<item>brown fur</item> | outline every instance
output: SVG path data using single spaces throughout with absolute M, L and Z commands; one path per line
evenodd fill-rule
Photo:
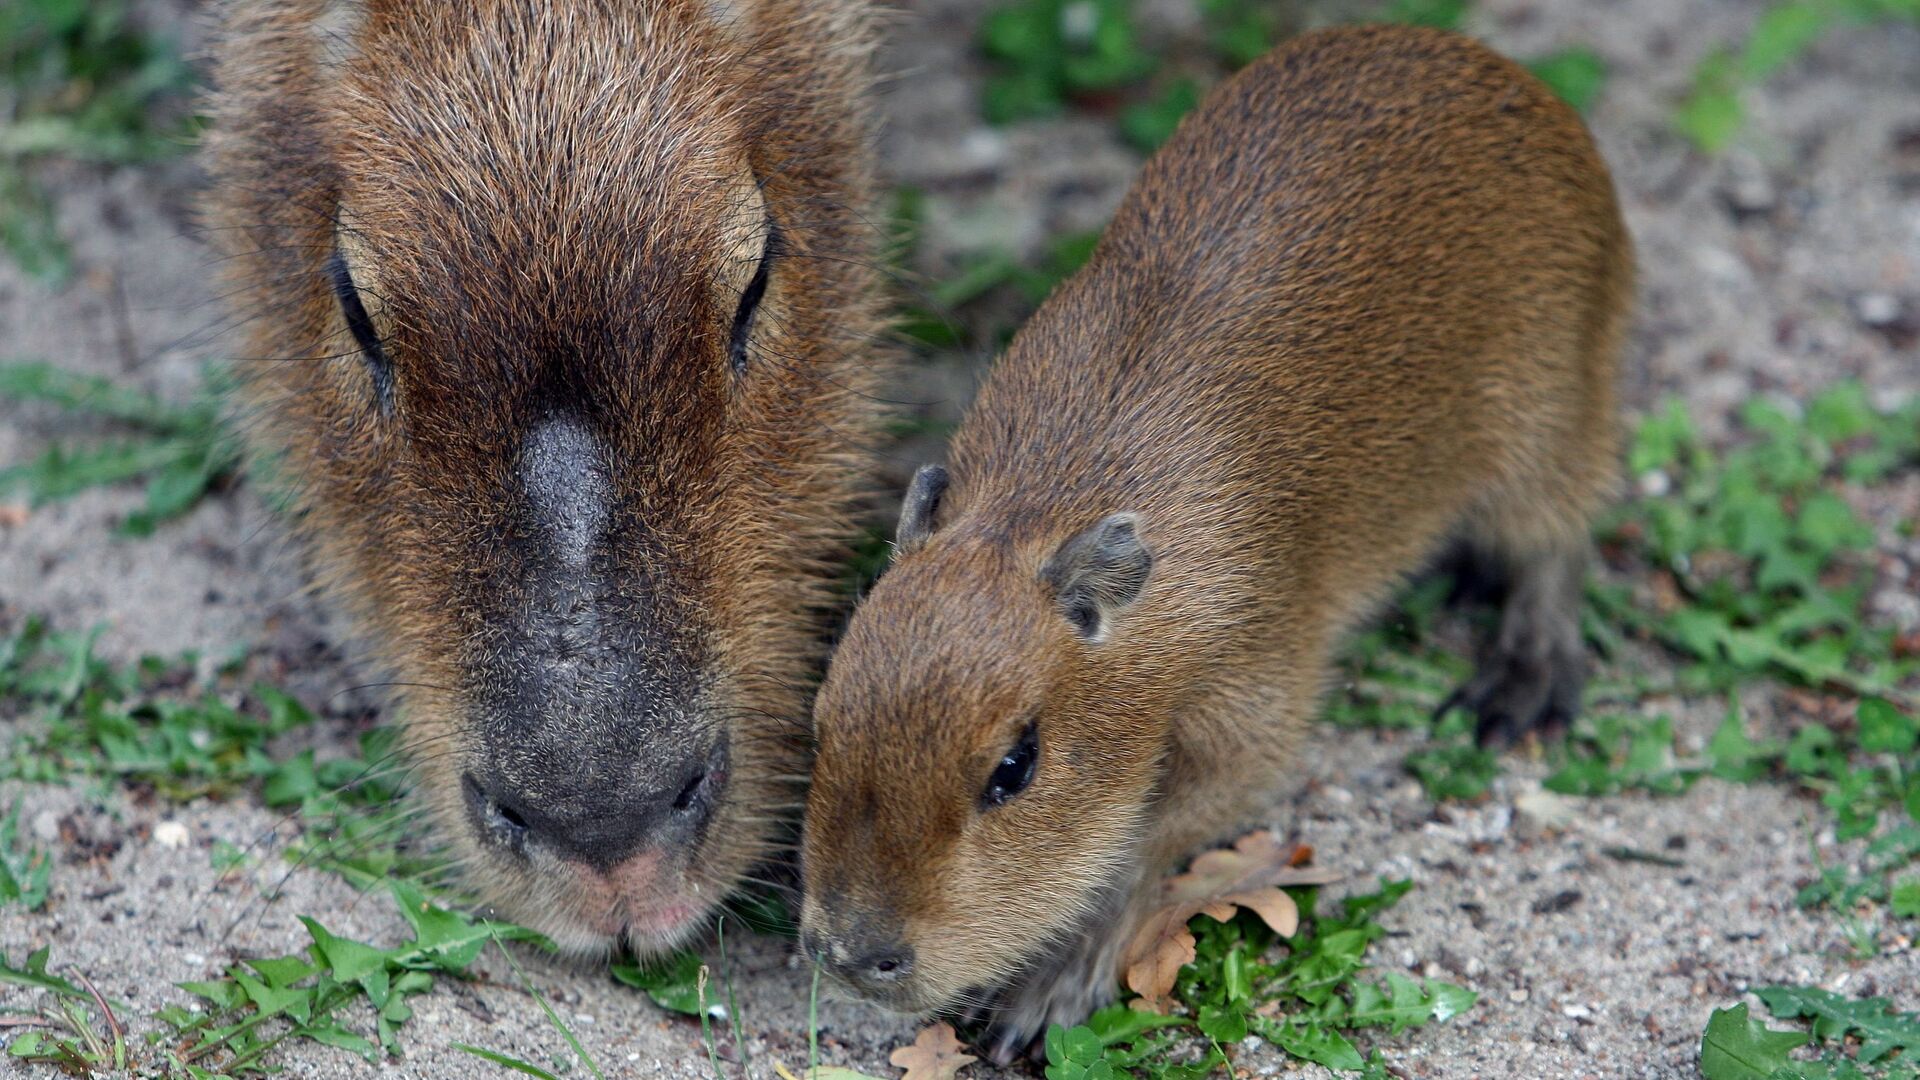
M 1577 116 L 1523 69 L 1464 38 L 1422 29 L 1364 28 L 1305 34 L 1216 89 L 1145 168 L 1086 267 L 1048 300 L 996 366 L 952 444 L 950 487 L 855 614 L 816 701 L 817 756 L 804 844 L 805 940 L 834 967 L 892 948 L 905 962 L 848 976 L 867 996 L 912 1011 L 972 1004 L 997 1012 L 1003 1056 L 1053 1022 L 1072 1024 L 1113 993 L 1116 953 L 1138 915 L 1142 888 L 1264 810 L 1322 693 L 1340 637 L 1445 543 L 1462 538 L 1517 576 L 1499 643 L 1468 697 L 1493 734 L 1566 720 L 1577 698 L 1581 647 L 1574 621 L 1590 519 L 1615 487 L 1614 370 L 1631 293 L 1631 254 L 1606 169 Z M 1131 515 L 1152 566 L 1136 602 L 1115 604 L 1099 633 L 1080 634 L 1066 616 L 1091 593 L 1060 565 L 1125 598 L 1140 566 L 1103 569 L 1080 553 L 1092 526 L 1118 511 Z M 1038 768 L 1030 790 L 994 808 L 982 804 L 983 786 L 1029 722 L 1037 725 Z
M 873 262 L 867 11 L 858 0 L 470 0 L 459 2 L 256 0 L 230 4 L 219 54 L 212 215 L 247 329 L 246 402 L 259 414 L 257 448 L 296 483 L 320 575 L 363 621 L 375 657 L 392 672 L 421 780 L 481 895 L 572 948 L 603 948 L 623 934 L 644 951 L 681 940 L 772 846 L 803 769 L 806 697 L 874 426 L 881 297 Z M 462 771 L 490 768 L 488 745 L 526 749 L 513 777 L 538 799 L 564 802 L 577 775 L 661 777 L 710 752 L 729 755 L 716 806 L 697 841 L 595 868 L 567 858 L 520 857 L 479 842 L 462 802 Z M 547 519 L 528 509 L 524 439 L 545 416 L 572 417 L 594 451 L 586 471 L 606 527 L 586 537 L 592 570 L 567 577 L 528 523 L 579 530 L 565 482 Z M 520 683 L 544 688 L 546 660 L 515 644 L 520 631 L 554 633 L 594 678 L 644 697 L 657 683 L 681 693 L 641 730 L 611 706 L 591 714 L 566 702 L 516 715 Z M 391 362 L 390 416 L 330 284 L 328 260 L 344 254 Z M 762 246 L 762 201 L 782 235 L 742 372 L 729 365 L 729 325 Z M 552 611 L 541 575 L 580 610 Z

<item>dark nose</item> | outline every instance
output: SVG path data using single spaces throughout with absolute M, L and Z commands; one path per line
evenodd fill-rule
M 522 856 L 544 853 L 607 871 L 645 850 L 680 846 L 692 841 L 710 818 L 726 782 L 727 755 L 722 744 L 705 759 L 668 775 L 667 784 L 639 782 L 631 778 L 599 782 L 554 769 L 533 780 L 509 778 L 502 770 L 483 768 L 466 773 L 463 784 L 470 823 L 483 842 Z
M 883 993 L 910 975 L 914 964 L 914 950 L 897 939 L 878 940 L 857 934 L 847 939 L 830 939 L 812 929 L 802 932 L 801 944 L 804 953 L 811 959 L 825 967 L 838 978 L 860 989 Z

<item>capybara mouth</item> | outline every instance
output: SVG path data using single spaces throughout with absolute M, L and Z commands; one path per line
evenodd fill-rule
M 625 946 L 641 957 L 670 952 L 684 945 L 703 928 L 722 894 L 705 895 L 688 869 L 674 865 L 678 858 L 650 850 L 606 870 L 575 863 L 550 863 L 531 869 L 529 876 L 552 881 L 552 887 L 502 906 L 504 912 L 549 937 L 562 952 L 578 955 L 601 955 Z

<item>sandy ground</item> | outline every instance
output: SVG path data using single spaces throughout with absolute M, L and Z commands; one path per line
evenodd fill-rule
M 1399 769 L 1406 737 L 1320 731 L 1274 824 L 1365 886 L 1378 874 L 1413 877 L 1418 887 L 1389 915 L 1378 961 L 1476 988 L 1482 1003 L 1462 1021 L 1375 1041 L 1409 1077 L 1691 1077 L 1707 1012 L 1764 981 L 1811 982 L 1920 1007 L 1920 951 L 1897 939 L 1872 961 L 1854 961 L 1837 919 L 1796 911 L 1791 895 L 1835 849 L 1818 807 L 1782 789 L 1703 782 L 1682 798 L 1624 797 L 1574 801 L 1560 829 L 1514 811 L 1546 770 L 1516 757 L 1486 804 L 1435 808 Z M 1664 121 L 1702 52 L 1745 31 L 1758 5 L 1734 0 L 1485 1 L 1471 26 L 1516 56 L 1582 43 L 1604 55 L 1613 73 L 1592 121 L 1616 173 L 1642 258 L 1642 302 L 1626 387 L 1632 407 L 1678 391 L 1713 431 L 1752 394 L 1799 395 L 1838 378 L 1858 377 L 1889 401 L 1920 389 L 1920 29 L 1841 32 L 1748 99 L 1752 122 L 1740 148 L 1713 162 L 1688 152 Z M 62 820 L 115 852 L 64 845 L 48 910 L 0 917 L 0 948 L 15 956 L 43 944 L 141 1014 L 182 996 L 170 983 L 213 975 L 235 956 L 283 953 L 306 940 L 294 915 L 317 914 L 337 931 L 390 941 L 402 927 L 387 903 L 322 874 L 296 873 L 266 902 L 282 868 L 220 880 L 208 860 L 217 839 L 244 846 L 272 832 L 277 816 L 251 802 L 136 805 L 115 793 L 0 784 L 0 805 L 22 797 L 33 830 L 57 838 Z M 252 490 L 243 486 L 143 542 L 111 539 L 109 523 L 138 500 L 134 490 L 95 491 L 0 532 L 0 620 L 47 612 L 68 628 L 105 622 L 102 651 L 115 658 L 252 644 L 324 718 L 325 732 L 342 732 L 369 708 L 338 623 L 303 588 L 298 558 Z M 1032 250 L 1051 231 L 1099 225 L 1137 165 L 1105 123 L 1079 118 L 993 131 L 977 120 L 977 65 L 967 47 L 981 4 L 968 0 L 909 2 L 891 30 L 885 154 L 894 178 L 927 190 L 932 214 L 920 270 L 934 275 L 966 251 L 999 244 Z M 104 176 L 78 168 L 49 177 L 82 273 L 68 290 L 51 295 L 0 263 L 0 358 L 44 358 L 183 397 L 205 358 L 221 356 L 228 329 L 188 207 L 199 178 L 191 161 Z M 600 972 L 530 955 L 523 962 L 610 1076 L 708 1076 L 697 1024 L 662 1013 Z M 565 1056 L 561 1038 L 498 960 L 479 984 L 446 984 L 418 1002 L 394 1076 L 467 1077 L 488 1068 L 448 1046 L 469 1041 L 549 1064 Z M 735 979 L 750 1029 L 754 1077 L 806 1061 L 806 978 L 778 940 L 737 942 Z M 823 1060 L 891 1077 L 886 1052 L 912 1037 L 909 1023 L 833 997 L 820 1004 Z M 0 462 L 21 459 L 69 423 L 36 411 L 0 412 Z M 335 1077 L 376 1071 L 345 1052 L 302 1043 L 280 1057 L 290 1077 Z M 905 392 L 947 416 L 962 402 L 972 370 L 917 371 Z M 1896 584 L 1920 572 L 1920 542 L 1884 534 L 1883 580 Z M 1719 712 L 1679 701 L 1652 704 L 1674 713 L 1682 738 L 1704 739 Z M 1236 1057 L 1249 1072 L 1319 1074 L 1250 1043 Z M 1920 601 L 1891 586 L 1875 606 L 1909 628 L 1920 623 Z M 1664 851 L 1684 864 L 1671 869 L 1606 857 L 1616 845 Z M 162 819 L 185 824 L 191 843 L 168 849 L 152 839 Z M 1903 326 L 1867 325 L 1882 296 L 1904 306 Z M 1183 3 L 1153 5 L 1165 25 L 1193 18 Z M 1747 702 L 1763 724 L 1778 718 L 1764 694 Z M 181 5 L 143 5 L 170 22 Z M 0 1004 L 21 1005 L 19 991 L 0 987 Z

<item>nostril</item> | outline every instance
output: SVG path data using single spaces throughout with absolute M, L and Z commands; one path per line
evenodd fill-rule
M 902 948 L 867 956 L 860 965 L 864 970 L 860 972 L 867 980 L 877 983 L 892 983 L 905 978 L 911 971 L 913 962 L 911 950 Z
M 683 812 L 690 808 L 700 796 L 708 775 L 707 771 L 703 768 L 694 773 L 679 792 L 671 806 L 677 812 Z
M 494 815 L 509 828 L 522 832 L 526 831 L 528 827 L 527 823 L 519 812 L 509 805 L 495 801 L 491 804 Z
M 486 834 L 506 843 L 516 851 L 521 849 L 529 830 L 529 823 L 519 809 L 489 793 L 473 775 L 469 774 L 462 777 L 464 792 L 473 817 Z

